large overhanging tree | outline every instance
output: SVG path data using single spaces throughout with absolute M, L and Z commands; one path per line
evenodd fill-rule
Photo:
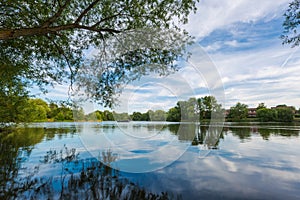
M 299 46 L 300 44 L 300 31 L 299 27 L 300 23 L 300 0 L 293 0 L 289 5 L 289 6 L 284 15 L 285 19 L 284 24 L 283 22 L 284 31 L 283 35 L 281 37 L 283 41 L 283 44 L 290 44 L 293 46 L 291 47 Z
M 114 97 L 121 89 L 120 85 L 139 78 L 143 75 L 153 72 L 164 75 L 178 68 L 175 61 L 183 55 L 186 46 L 191 41 L 186 32 L 177 25 L 187 23 L 189 12 L 196 12 L 195 1 L 191 0 L 75 0 L 1 0 L 0 5 L 0 66 L 1 72 L 13 71 L 10 76 L 1 76 L 2 81 L 23 84 L 25 88 L 35 83 L 43 90 L 46 85 L 66 82 L 73 86 L 75 82 L 77 88 L 83 89 L 88 96 L 106 106 L 112 106 L 114 102 Z M 96 57 L 85 59 L 85 50 L 94 48 L 98 50 Z M 5 91 L 9 89 L 4 84 L 0 90 Z M 149 44 L 150 40 L 154 45 Z

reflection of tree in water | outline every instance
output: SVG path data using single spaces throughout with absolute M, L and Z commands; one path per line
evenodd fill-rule
M 208 126 L 206 125 L 202 126 L 198 125 L 196 130 L 194 140 L 193 138 L 192 145 L 202 145 L 204 149 L 218 149 L 219 142 L 220 138 L 224 138 L 223 136 L 223 132 L 220 133 L 220 129 L 217 127 Z
M 262 139 L 268 140 L 271 135 L 276 135 L 276 136 L 278 135 L 286 137 L 291 137 L 293 136 L 298 137 L 299 135 L 299 130 L 293 130 L 289 128 L 283 129 L 285 128 L 259 128 L 258 130 L 259 134 L 264 138 Z
M 118 171 L 109 167 L 109 163 L 116 159 L 115 154 L 109 150 L 101 154 L 104 159 L 107 163 L 104 164 L 96 159 L 79 159 L 78 154 L 74 148 L 68 149 L 65 145 L 64 148 L 59 151 L 51 149 L 48 151 L 41 161 L 40 166 L 35 167 L 36 170 L 30 175 L 23 178 L 15 176 L 13 185 L 7 182 L 3 182 L 3 186 L 0 192 L 0 199 L 13 199 L 17 198 L 22 199 L 154 199 L 174 199 L 173 196 L 167 193 L 155 194 L 147 191 L 132 183 L 125 178 L 121 178 Z M 39 167 L 49 165 L 61 165 L 61 170 L 60 175 L 51 177 L 43 177 L 39 176 Z
M 16 188 L 21 187 L 17 180 L 19 176 L 19 171 L 22 167 L 22 163 L 27 160 L 31 153 L 33 149 L 35 144 L 40 143 L 44 139 L 49 140 L 55 136 L 55 134 L 60 134 L 73 133 L 69 128 L 58 129 L 30 128 L 14 128 L 8 130 L 8 129 L 0 131 L 0 198 L 7 196 L 13 197 L 15 193 Z
M 233 135 L 236 136 L 238 136 L 241 141 L 243 141 L 247 139 L 250 139 L 251 137 L 251 128 L 249 127 L 244 128 L 236 127 L 231 127 L 230 130 L 231 130 Z
M 239 126 L 236 127 L 232 126 L 225 127 L 224 130 L 226 132 L 231 131 L 233 136 L 237 136 L 241 141 L 249 140 L 253 134 L 260 134 L 261 136 L 264 140 L 268 140 L 272 135 L 277 136 L 291 137 L 293 136 L 298 137 L 299 135 L 299 130 L 293 126 L 286 126 L 286 124 L 278 124 L 277 123 L 278 127 L 273 124 L 263 124 L 260 126 L 255 125 L 255 126 L 252 125 L 239 123 Z
M 6 131 L 0 133 L 0 198 L 2 195 L 2 193 L 13 193 L 15 185 L 15 179 L 17 178 L 19 170 L 21 167 L 22 162 L 26 160 L 30 155 L 34 145 L 42 140 L 44 136 L 44 129 L 39 128 L 29 129 L 17 128 L 19 129 L 14 129 L 9 132 L 4 132 Z
M 218 149 L 219 139 L 224 137 L 222 131 L 220 134 L 220 128 L 207 125 L 201 125 L 193 123 L 189 124 L 172 124 L 168 125 L 169 130 L 175 134 L 176 135 L 178 135 L 178 139 L 181 141 L 191 141 L 191 144 L 195 146 L 198 145 L 202 145 L 204 149 L 205 148 L 210 149 Z

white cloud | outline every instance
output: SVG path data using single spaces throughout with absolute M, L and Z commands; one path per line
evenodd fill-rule
M 244 23 L 253 22 L 265 18 L 265 20 L 270 20 L 274 18 L 282 15 L 284 10 L 286 9 L 290 0 L 250 0 L 234 0 L 236 1 L 228 0 L 203 0 L 198 3 L 197 7 L 198 9 L 196 14 L 191 14 L 189 20 L 189 24 L 184 26 L 191 34 L 197 38 L 202 38 L 209 35 L 213 31 L 217 29 L 223 28 L 229 25 L 233 24 L 237 22 L 246 22 Z
M 221 53 L 210 55 L 215 62 L 221 74 L 222 80 L 225 86 L 226 102 L 226 106 L 230 107 L 238 101 L 248 104 L 250 106 L 257 106 L 259 102 L 264 102 L 269 106 L 274 106 L 283 103 L 299 107 L 300 98 L 299 91 L 298 82 L 300 74 L 300 59 L 296 51 L 287 47 L 276 45 L 271 46 L 271 47 L 257 51 L 232 53 L 230 55 Z

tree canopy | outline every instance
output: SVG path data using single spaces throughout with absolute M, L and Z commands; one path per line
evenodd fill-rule
M 179 28 L 178 24 L 187 22 L 189 13 L 196 11 L 195 1 L 191 0 L 180 1 L 176 0 L 127 0 L 123 1 L 97 0 L 57 0 L 51 1 L 37 0 L 33 1 L 21 0 L 17 1 L 3 0 L 0 4 L 0 65 L 1 71 L 15 71 L 6 77 L 6 81 L 18 79 L 25 83 L 25 87 L 31 84 L 36 84 L 44 91 L 46 85 L 67 82 L 72 86 L 75 84 L 91 98 L 106 106 L 111 106 L 114 102 L 113 96 L 121 91 L 120 84 L 127 83 L 151 72 L 163 75 L 170 71 L 178 69 L 174 61 L 182 56 L 186 45 L 191 41 L 187 33 Z M 92 48 L 98 50 L 96 57 L 86 58 L 86 52 Z M 145 42 L 140 46 L 138 46 L 141 41 Z M 169 32 L 165 30 L 174 30 Z
M 300 29 L 299 28 L 300 22 L 299 18 L 300 14 L 300 1 L 298 0 L 293 0 L 289 5 L 289 6 L 284 15 L 285 19 L 284 23 L 283 21 L 283 26 L 284 30 L 283 34 L 281 37 L 283 41 L 283 44 L 290 44 L 293 46 L 291 47 L 299 46 L 300 42 L 300 32 L 299 34 Z
M 248 106 L 245 104 L 239 102 L 237 103 L 236 104 L 236 105 L 231 107 L 230 109 L 229 118 L 231 118 L 235 121 L 241 121 L 247 118 L 248 114 Z

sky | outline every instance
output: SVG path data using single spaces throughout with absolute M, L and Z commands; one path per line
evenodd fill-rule
M 255 107 L 263 101 L 268 107 L 284 104 L 300 107 L 300 89 L 298 81 L 300 76 L 300 52 L 297 47 L 292 49 L 289 45 L 283 45 L 280 36 L 283 31 L 282 24 L 284 19 L 283 14 L 291 0 L 201 0 L 197 5 L 197 13 L 189 15 L 189 23 L 183 26 L 195 39 L 196 43 L 195 52 L 190 62 L 181 63 L 183 68 L 177 73 L 167 77 L 149 76 L 126 86 L 121 96 L 119 106 L 114 109 L 118 112 L 126 112 L 131 113 L 135 111 L 145 112 L 150 109 L 155 110 L 159 109 L 166 110 L 175 106 L 178 100 L 186 100 L 190 97 L 199 97 L 207 95 L 217 95 L 224 108 L 229 108 L 239 102 L 246 104 L 250 107 Z M 48 93 L 44 98 L 57 99 L 67 99 L 67 86 L 58 86 Z M 104 109 L 96 105 L 88 105 L 87 110 Z

